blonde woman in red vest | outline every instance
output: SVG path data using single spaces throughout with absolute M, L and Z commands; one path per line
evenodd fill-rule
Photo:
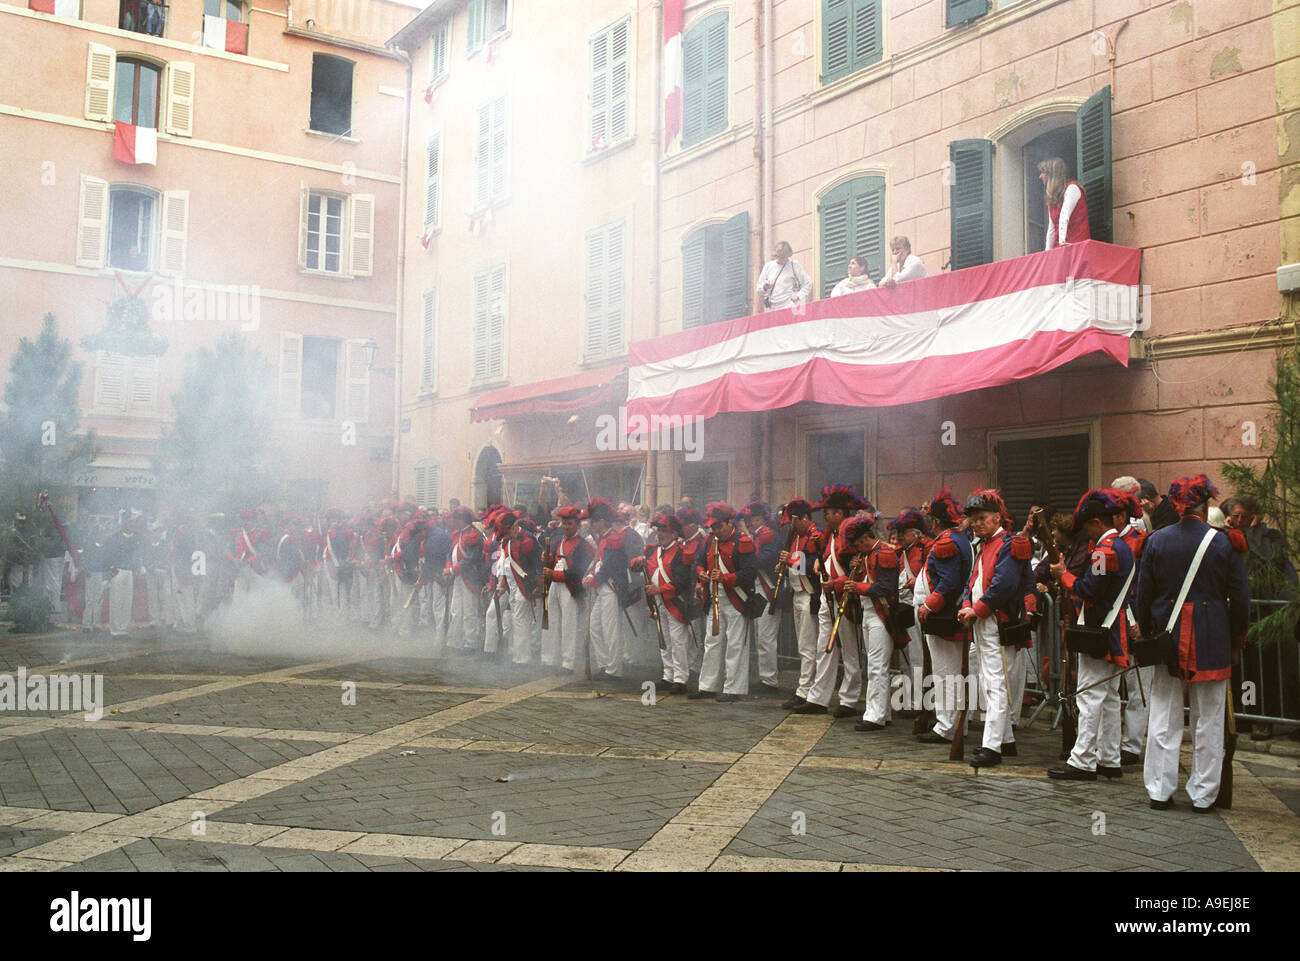
M 1040 180 L 1044 186 L 1048 217 L 1045 249 L 1050 250 L 1057 247 L 1090 239 L 1090 232 L 1086 199 L 1083 189 L 1076 180 L 1070 180 L 1065 162 L 1059 158 L 1051 158 L 1039 164 Z

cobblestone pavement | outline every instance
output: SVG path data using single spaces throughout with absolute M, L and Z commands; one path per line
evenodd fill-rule
M 794 716 L 776 706 L 785 697 L 755 696 L 730 705 L 663 694 L 652 670 L 604 684 L 470 657 L 436 658 L 410 641 L 385 644 L 367 635 L 355 649 L 314 649 L 306 638 L 289 654 L 213 650 L 202 640 L 166 636 L 119 639 L 67 632 L 37 637 L 0 638 L 0 672 L 103 674 L 103 716 L 90 721 L 81 713 L 0 710 L 0 871 L 882 870 L 1269 871 L 1300 870 L 1300 759 L 1281 753 L 1257 754 L 1244 738 L 1235 762 L 1235 807 L 1206 816 L 1193 815 L 1180 788 L 1175 810 L 1150 811 L 1138 768 L 1114 782 L 1060 783 L 1044 776 L 1061 746 L 1046 714 L 1018 735 L 1019 757 L 980 772 L 912 739 L 910 720 L 898 719 L 881 733 L 856 733 L 851 719 Z

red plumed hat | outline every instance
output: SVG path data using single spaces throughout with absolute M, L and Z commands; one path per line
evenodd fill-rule
M 803 498 L 793 498 L 781 507 L 781 523 L 785 524 L 789 523 L 794 516 L 810 516 L 815 508 L 813 504 Z
M 1192 477 L 1177 478 L 1171 485 L 1169 491 L 1169 498 L 1180 514 L 1199 506 L 1219 497 L 1219 490 L 1214 486 L 1205 473 L 1201 472 Z
M 616 510 L 614 506 L 608 499 L 600 498 L 593 498 L 588 505 L 581 517 L 595 520 L 601 520 L 611 523 L 616 519 Z
M 909 528 L 914 528 L 928 535 L 929 527 L 924 514 L 918 510 L 909 508 L 904 510 L 894 519 L 888 523 L 887 528 L 891 530 L 901 530 Z
M 681 523 L 676 516 L 666 513 L 656 513 L 650 522 L 650 526 L 658 528 L 666 528 L 679 536 L 682 532 L 682 527 Z
M 866 510 L 874 512 L 874 507 L 865 497 L 857 493 L 850 485 L 840 484 L 823 486 L 818 504 L 813 505 L 814 509 L 841 509 L 847 511 Z
M 958 505 L 950 487 L 945 487 L 931 499 L 925 510 L 928 516 L 955 526 L 961 522 L 962 510 Z
M 733 506 L 725 502 L 710 502 L 706 508 L 706 514 L 708 518 L 707 526 L 712 526 L 719 521 L 730 521 L 734 520 L 737 512 Z
M 682 507 L 677 510 L 675 515 L 678 521 L 684 526 L 688 524 L 693 524 L 701 527 L 704 523 L 704 518 L 697 509 L 690 507 Z
M 842 529 L 845 543 L 850 545 L 865 533 L 874 533 L 874 525 L 878 516 L 873 512 L 864 515 L 856 516 L 850 518 L 844 522 Z
M 580 506 L 576 505 L 568 505 L 557 509 L 554 513 L 556 518 L 562 520 L 566 519 L 581 520 L 584 514 Z

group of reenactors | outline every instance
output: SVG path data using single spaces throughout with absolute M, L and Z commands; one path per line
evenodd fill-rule
M 1218 492 L 1203 474 L 1175 481 L 1167 499 L 1180 518 L 1162 529 L 1147 532 L 1135 485 L 1089 490 L 1071 512 L 1052 519 L 1036 508 L 1017 531 L 998 490 L 976 490 L 961 504 L 948 488 L 885 523 L 870 501 L 846 484 L 825 486 L 816 502 L 794 497 L 773 513 L 765 503 L 660 506 L 645 524 L 604 498 L 558 508 L 541 524 L 521 508 L 426 510 L 405 501 L 352 518 L 333 510 L 311 521 L 244 511 L 235 524 L 179 516 L 169 530 L 129 522 L 103 545 L 108 590 L 130 590 L 120 575 L 138 570 L 165 600 L 159 619 L 190 632 L 203 615 L 270 580 L 284 584 L 308 621 L 334 613 L 351 621 L 429 637 L 434 653 L 498 657 L 604 681 L 621 678 L 644 644 L 656 642 L 665 693 L 729 703 L 749 696 L 752 643 L 761 693 L 778 694 L 777 638 L 782 616 L 791 615 L 800 663 L 795 691 L 780 706 L 795 713 L 855 717 L 856 732 L 882 732 L 897 712 L 914 718 L 918 742 L 960 747 L 972 708 L 983 713 L 982 742 L 968 760 L 979 768 L 1016 756 L 1016 736 L 1034 630 L 1049 607 L 1060 616 L 1073 667 L 1061 670 L 1062 701 L 1076 719 L 1077 738 L 1051 777 L 1069 782 L 1121 777 L 1124 765 L 1141 763 L 1153 808 L 1169 807 L 1176 789 L 1184 696 L 1190 703 L 1195 754 L 1187 790 L 1197 811 L 1213 809 L 1220 784 L 1229 680 L 1247 631 L 1249 597 L 1241 532 L 1209 527 L 1205 511 Z M 898 711 L 898 686 L 909 692 L 905 711 Z

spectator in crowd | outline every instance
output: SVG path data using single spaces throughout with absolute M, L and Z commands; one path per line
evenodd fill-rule
M 886 272 L 880 283 L 881 287 L 892 288 L 898 283 L 926 277 L 927 271 L 921 259 L 912 253 L 909 239 L 905 236 L 900 235 L 893 238 L 890 245 L 892 259 Z
M 1265 524 L 1259 516 L 1259 506 L 1256 500 L 1248 496 L 1239 496 L 1234 499 L 1231 510 L 1233 526 L 1244 534 L 1249 549 L 1248 566 L 1252 568 L 1265 565 L 1273 568 L 1276 579 L 1284 578 L 1291 585 L 1297 584 L 1297 574 L 1288 557 L 1287 545 L 1282 532 Z
M 1153 483 L 1148 480 L 1139 478 L 1139 500 L 1142 505 L 1150 532 L 1178 523 L 1179 515 L 1174 506 L 1166 496 L 1158 492 Z
M 1220 513 L 1224 516 L 1226 525 L 1229 528 L 1235 529 L 1235 523 L 1232 518 L 1233 508 L 1236 503 L 1236 498 L 1227 498 L 1220 502 L 1219 509 Z
M 776 245 L 772 260 L 766 263 L 759 275 L 756 290 L 760 296 L 761 310 L 772 310 L 785 308 L 797 303 L 806 303 L 812 292 L 812 280 L 802 266 L 792 259 L 792 248 L 789 243 L 782 241 Z
M 1044 186 L 1048 217 L 1045 249 L 1050 250 L 1056 247 L 1091 239 L 1086 199 L 1082 187 L 1074 180 L 1070 180 L 1065 162 L 1059 158 L 1050 158 L 1039 163 L 1040 181 Z
M 847 276 L 836 284 L 831 293 L 830 297 L 836 297 L 864 290 L 873 289 L 875 286 L 867 272 L 866 257 L 859 255 L 854 257 L 849 261 Z

